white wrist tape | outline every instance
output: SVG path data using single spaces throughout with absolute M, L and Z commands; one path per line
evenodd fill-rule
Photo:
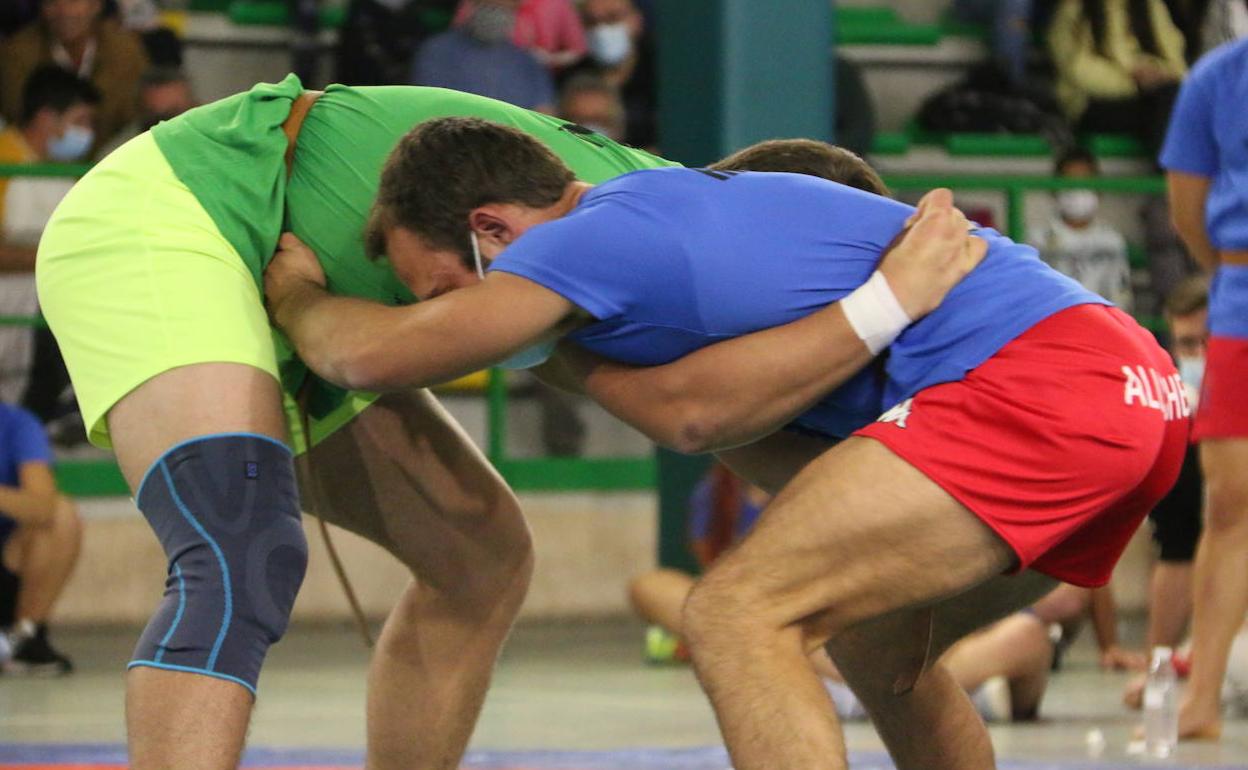
M 851 326 L 873 355 L 888 347 L 905 328 L 912 322 L 896 298 L 882 273 L 876 270 L 867 282 L 841 300 L 840 305 Z

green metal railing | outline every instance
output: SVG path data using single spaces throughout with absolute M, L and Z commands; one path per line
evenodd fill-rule
M 490 370 L 486 386 L 487 419 L 487 457 L 516 490 L 545 490 L 549 491 L 654 489 L 658 479 L 654 456 L 586 458 L 516 458 L 508 455 L 506 444 L 509 401 L 506 372 Z M 999 191 L 1005 194 L 1006 234 L 1018 241 L 1024 237 L 1024 200 L 1027 193 L 1074 188 L 1093 189 L 1110 194 L 1160 194 L 1165 190 L 1161 177 L 1112 177 L 1077 179 L 1005 175 L 900 174 L 885 176 L 885 180 L 894 190 L 924 190 L 944 186 L 959 190 Z M 57 478 L 66 493 L 78 495 L 125 495 L 129 490 L 112 460 L 68 460 L 58 463 Z M 39 165 L 0 164 L 0 176 L 77 177 L 87 172 L 89 166 L 52 164 Z M 0 326 L 45 326 L 41 317 L 0 316 Z

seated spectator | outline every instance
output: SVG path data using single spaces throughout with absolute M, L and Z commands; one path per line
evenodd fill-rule
M 1047 36 L 1050 54 L 1058 75 L 1056 94 L 1067 117 L 1079 131 L 1130 133 L 1143 142 L 1151 157 L 1156 158 L 1162 144 L 1178 86 L 1187 71 L 1182 34 L 1174 24 L 1162 0 L 1063 0 L 1056 12 Z
M 518 46 L 530 52 L 551 71 L 563 70 L 584 58 L 587 49 L 585 32 L 575 6 L 572 0 L 520 0 L 515 12 L 515 22 L 509 39 Z M 475 10 L 478 0 L 465 0 L 460 5 L 453 23 L 457 26 L 466 23 Z
M 584 0 L 581 9 L 589 41 L 589 56 L 583 66 L 599 74 L 619 90 L 625 106 L 627 126 L 624 141 L 631 146 L 652 147 L 656 144 L 657 79 L 654 45 L 648 33 L 646 18 L 632 0 Z
M 1057 216 L 1029 235 L 1027 241 L 1039 251 L 1042 258 L 1056 269 L 1075 279 L 1087 288 L 1112 301 L 1127 312 L 1132 312 L 1133 302 L 1130 267 L 1125 239 L 1120 233 L 1096 218 L 1100 198 L 1095 191 L 1083 189 L 1063 189 L 1056 193 Z M 1055 175 L 1064 178 L 1088 178 L 1098 176 L 1096 159 L 1084 149 L 1074 148 L 1063 153 L 1056 162 Z
M 1158 559 L 1152 570 L 1149 588 L 1147 642 L 1149 649 L 1157 646 L 1180 647 L 1192 610 L 1193 562 L 1202 527 L 1201 511 L 1205 494 L 1197 447 L 1193 445 L 1189 449 L 1174 488 L 1149 514 L 1153 538 L 1158 548 Z M 1180 283 L 1165 301 L 1164 315 L 1169 333 L 1169 349 L 1176 361 L 1192 411 L 1196 409 L 1203 372 L 1208 331 L 1208 279 L 1193 276 Z M 1123 700 L 1129 707 L 1140 708 L 1146 677 L 1140 676 L 1129 682 Z
M 140 82 L 138 97 L 138 113 L 134 121 L 121 129 L 109 145 L 101 149 L 100 158 L 105 156 L 126 142 L 163 121 L 171 119 L 198 105 L 189 80 L 182 70 L 158 67 L 154 67 L 146 72 Z
M 6 673 L 68 674 L 73 668 L 70 660 L 50 645 L 47 623 L 77 561 L 83 529 L 73 502 L 57 491 L 51 467 L 52 454 L 42 427 L 32 415 L 16 407 L 0 404 L 0 632 L 0 667 Z
M 23 86 L 34 71 L 42 65 L 55 64 L 93 83 L 102 97 L 95 116 L 95 144 L 92 150 L 105 145 L 125 125 L 135 118 L 135 98 L 140 77 L 148 66 L 148 58 L 138 37 L 133 32 L 123 29 L 116 20 L 102 18 L 102 0 L 42 0 L 40 19 L 27 26 L 0 45 L 0 60 L 5 64 L 0 70 L 0 114 L 9 122 L 16 122 L 20 116 Z
M 494 98 L 517 106 L 549 113 L 553 111 L 555 98 L 553 81 L 549 73 L 533 55 L 512 42 L 517 10 L 521 0 L 477 0 L 463 23 L 429 39 L 418 50 L 412 66 L 411 84 L 443 87 Z
M 561 90 L 558 116 L 620 142 L 624 141 L 625 123 L 624 107 L 617 89 L 602 77 L 589 73 L 579 73 L 568 79 Z
M 0 163 L 23 164 L 80 161 L 93 143 L 92 119 L 100 97 L 93 85 L 54 65 L 36 70 L 26 84 L 17 123 L 0 133 Z M 0 315 L 33 316 L 38 312 L 33 273 L 37 243 L 52 212 L 72 186 L 74 179 L 49 177 L 0 178 Z M 11 326 L 0 328 L 0 401 L 16 403 L 27 390 L 32 359 L 36 356 L 37 334 L 29 327 Z M 63 381 L 57 391 L 65 389 Z

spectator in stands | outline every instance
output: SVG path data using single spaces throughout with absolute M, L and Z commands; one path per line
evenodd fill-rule
M 0 133 L 0 163 L 28 164 L 82 160 L 92 143 L 92 122 L 100 96 L 91 84 L 54 65 L 37 68 L 25 85 L 18 122 Z M 21 177 L 0 180 L 0 315 L 33 316 L 37 311 L 34 275 L 36 245 L 52 212 L 73 184 L 71 178 Z M 12 326 L 0 328 L 0 401 L 17 402 L 27 390 L 31 361 L 36 355 L 37 336 L 31 328 Z
M 1179 83 L 1186 73 L 1183 36 L 1171 19 L 1163 0 L 1063 0 L 1056 12 L 1048 33 L 1048 45 L 1057 74 L 1056 94 L 1068 119 L 1079 131 L 1127 133 L 1136 136 L 1154 159 L 1160 150 Z
M 561 89 L 558 116 L 592 130 L 618 142 L 624 141 L 625 126 L 625 110 L 617 88 L 602 77 L 593 73 L 583 72 L 570 77 Z
M 1192 611 L 1193 561 L 1202 526 L 1201 515 L 1204 492 L 1198 450 L 1193 445 L 1188 452 L 1175 486 L 1150 514 L 1154 539 L 1159 549 L 1158 560 L 1152 571 L 1149 591 L 1147 639 L 1148 647 L 1167 646 L 1178 649 Z M 1208 330 L 1208 278 L 1193 275 L 1179 284 L 1166 300 L 1164 314 L 1170 337 L 1169 350 L 1174 357 L 1184 383 L 1185 392 L 1193 411 L 1196 407 L 1203 373 Z M 1137 677 L 1128 685 L 1123 701 L 1132 708 L 1140 707 L 1146 677 Z
M 456 6 L 456 0 L 351 0 L 339 38 L 336 54 L 336 82 L 354 86 L 389 85 L 407 82 L 413 59 L 420 43 L 448 27 Z
M 520 0 L 515 12 L 515 18 L 510 39 L 519 47 L 529 51 L 552 72 L 562 70 L 580 61 L 585 55 L 587 48 L 585 32 L 575 6 L 571 0 Z M 464 0 L 460 5 L 454 21 L 456 26 L 466 23 L 482 0 Z
M 139 39 L 134 33 L 122 28 L 116 20 L 102 18 L 102 0 L 41 0 L 41 18 L 24 28 L 0 45 L 0 60 L 5 64 L 0 70 L 0 114 L 11 123 L 20 118 L 23 84 L 40 65 L 53 64 L 92 82 L 102 97 L 95 116 L 95 147 L 103 146 L 126 124 L 135 118 L 135 100 L 139 79 L 148 66 L 148 58 Z
M 632 0 L 584 0 L 581 9 L 589 41 L 589 54 L 583 67 L 599 74 L 619 90 L 626 109 L 625 144 L 641 147 L 652 147 L 656 144 L 657 79 L 654 45 L 650 35 L 646 17 Z
M 1100 198 L 1095 191 L 1084 189 L 1063 189 L 1056 194 L 1057 215 L 1028 237 L 1028 242 L 1039 250 L 1041 257 L 1056 269 L 1077 280 L 1087 288 L 1112 301 L 1127 312 L 1131 312 L 1133 305 L 1131 275 L 1125 239 L 1119 232 L 1096 218 Z M 1082 148 L 1071 148 L 1062 153 L 1056 164 L 1055 175 L 1065 178 L 1090 178 L 1098 175 L 1097 159 Z
M 57 490 L 52 470 L 52 453 L 42 427 L 32 415 L 16 407 L 0 404 L 0 665 L 5 673 L 69 674 L 72 662 L 49 643 L 47 623 L 78 559 L 82 528 L 74 503 Z
M 138 112 L 135 121 L 122 128 L 107 147 L 102 148 L 100 154 L 101 158 L 131 139 L 162 121 L 171 119 L 198 105 L 188 76 L 182 70 L 158 67 L 154 67 L 145 72 L 140 82 L 138 98 Z
M 516 14 L 522 0 L 476 0 L 462 23 L 426 41 L 419 49 L 412 65 L 411 83 L 416 85 L 439 86 L 490 97 L 522 107 L 547 112 L 553 112 L 555 98 L 553 81 L 549 72 L 531 53 L 512 42 L 517 18 Z

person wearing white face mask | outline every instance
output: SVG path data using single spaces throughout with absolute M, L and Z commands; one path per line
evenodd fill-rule
M 1099 196 L 1095 191 L 1084 189 L 1062 189 L 1055 195 L 1057 216 L 1029 235 L 1027 241 L 1038 249 L 1042 258 L 1056 269 L 1074 278 L 1087 288 L 1110 300 L 1127 312 L 1132 312 L 1133 302 L 1130 268 L 1125 240 L 1121 234 L 1108 225 L 1098 220 Z M 1082 148 L 1072 148 L 1061 154 L 1055 166 L 1056 175 L 1065 178 L 1093 177 L 1099 175 L 1095 158 Z
M 35 71 L 25 85 L 19 122 L 0 133 L 0 163 L 27 164 L 82 161 L 93 142 L 92 121 L 100 96 L 90 83 L 57 67 L 50 66 Z M 20 177 L 0 180 L 0 314 L 32 316 L 38 310 L 33 275 L 37 243 L 51 214 L 73 184 L 72 178 Z M 33 329 L 22 327 L 0 328 L 0 401 L 18 402 L 26 389 L 35 342 Z
M 626 112 L 625 142 L 634 146 L 649 147 L 655 145 L 656 77 L 653 46 L 646 34 L 646 19 L 633 0 L 584 0 L 581 11 L 587 33 L 589 52 L 585 67 L 619 90 Z

